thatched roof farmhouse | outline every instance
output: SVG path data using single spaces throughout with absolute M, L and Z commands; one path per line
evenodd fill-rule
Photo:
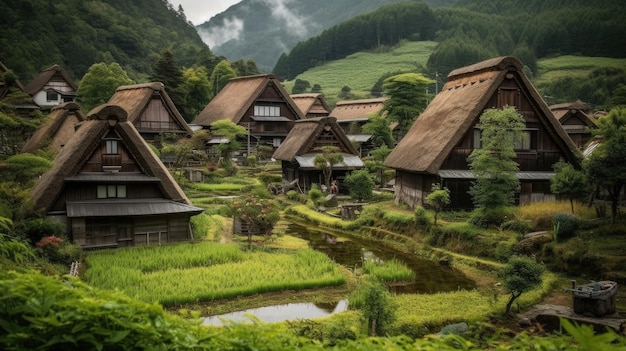
M 338 147 L 343 157 L 343 162 L 333 165 L 333 179 L 339 183 L 340 189 L 346 174 L 352 170 L 359 169 L 364 166 L 356 150 L 343 131 L 338 125 L 334 117 L 317 117 L 297 121 L 285 140 L 275 152 L 273 158 L 282 161 L 282 172 L 283 180 L 290 182 L 297 179 L 300 187 L 305 191 L 310 188 L 312 183 L 324 184 L 322 171 L 316 168 L 314 164 L 315 156 L 321 154 L 321 148 L 325 146 L 334 146 Z
M 108 104 L 120 106 L 128 113 L 128 119 L 146 140 L 152 141 L 158 138 L 160 134 L 167 133 L 175 134 L 179 136 L 191 136 L 193 133 L 167 93 L 164 86 L 161 82 L 151 82 L 149 83 L 122 86 L 118 87 L 114 95 L 109 99 Z
M 33 189 L 31 196 L 36 208 L 66 224 L 67 233 L 73 241 L 84 247 L 111 247 L 183 241 L 191 238 L 189 218 L 203 210 L 192 206 L 182 190 L 127 117 L 126 111 L 118 106 L 106 104 L 95 108 L 87 115 L 87 120 L 80 123 L 76 132 L 55 158 L 53 167 L 41 177 Z
M 467 158 L 475 147 L 480 147 L 480 130 L 476 128 L 480 115 L 487 109 L 512 106 L 522 115 L 526 123 L 525 137 L 526 142 L 516 150 L 519 167 L 518 177 L 521 183 L 520 204 L 554 198 L 550 192 L 549 179 L 554 175 L 552 165 L 560 160 L 578 163 L 577 148 L 524 73 L 522 63 L 515 57 L 498 57 L 452 71 L 444 87 L 413 124 L 411 128 L 385 161 L 385 165 L 396 170 L 395 201 L 413 206 L 424 205 L 424 198 L 430 193 L 433 183 L 440 183 L 451 191 L 451 208 L 472 209 L 473 204 L 468 191 L 475 178 L 469 168 Z
M 75 125 L 86 119 L 85 115 L 80 111 L 80 106 L 74 102 L 70 102 L 60 104 L 52 108 L 47 118 L 47 122 L 40 126 L 35 133 L 31 136 L 23 147 L 21 152 L 27 153 L 31 153 L 39 149 L 50 149 L 58 152 L 73 135 L 75 132 Z
M 229 120 L 246 128 L 249 132 L 252 151 L 259 145 L 269 145 L 275 148 L 279 146 L 288 134 L 296 120 L 303 119 L 304 115 L 275 76 L 266 74 L 247 76 L 232 78 L 209 103 L 191 123 L 206 129 L 210 129 L 213 122 L 220 120 Z

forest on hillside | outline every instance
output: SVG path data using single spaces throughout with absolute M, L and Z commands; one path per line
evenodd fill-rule
M 574 1 L 553 0 L 545 1 L 533 1 L 511 0 L 495 2 L 484 0 L 463 0 L 456 5 L 431 9 L 422 4 L 414 2 L 401 3 L 385 6 L 375 12 L 359 16 L 328 29 L 318 36 L 299 43 L 289 54 L 282 55 L 272 71 L 283 79 L 291 79 L 308 69 L 327 61 L 341 59 L 352 53 L 394 45 L 404 39 L 413 40 L 434 40 L 440 43 L 428 61 L 427 70 L 432 73 L 436 71 L 445 76 L 451 70 L 496 56 L 511 55 L 518 57 L 535 73 L 537 59 L 550 56 L 567 55 L 626 57 L 626 21 L 626 8 L 617 2 L 608 0 Z
M 94 1 L 71 0 L 61 1 L 35 0 L 6 0 L 0 13 L 0 60 L 8 67 L 26 84 L 42 71 L 56 64 L 60 65 L 69 72 L 73 79 L 80 80 L 92 64 L 103 62 L 108 63 L 116 62 L 121 65 L 132 79 L 141 81 L 151 74 L 151 64 L 156 61 L 166 49 L 175 53 L 177 64 L 184 67 L 190 67 L 195 64 L 202 65 L 210 69 L 217 63 L 216 57 L 202 41 L 182 10 L 176 9 L 166 0 L 140 0 L 131 2 L 120 0 Z

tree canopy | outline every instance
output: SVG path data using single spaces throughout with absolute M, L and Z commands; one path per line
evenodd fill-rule
M 623 188 L 626 183 L 626 157 L 626 107 L 622 107 L 611 110 L 607 116 L 605 116 L 598 121 L 598 128 L 595 132 L 602 138 L 600 144 L 586 160 L 584 164 L 587 176 L 590 182 L 599 189 L 605 191 L 611 201 L 611 210 L 612 220 L 615 221 L 618 211 L 620 196 Z
M 132 84 L 134 83 L 120 65 L 114 62 L 108 65 L 105 63 L 97 63 L 91 66 L 80 82 L 77 94 L 77 99 L 80 103 L 82 111 L 90 112 L 93 108 L 105 103 L 111 98 L 119 86 Z
M 520 186 L 515 173 L 519 167 L 515 160 L 516 156 L 514 145 L 515 141 L 519 136 L 525 125 L 523 118 L 517 113 L 513 107 L 508 107 L 501 110 L 491 109 L 487 110 L 481 115 L 479 129 L 481 133 L 480 139 L 482 147 L 474 149 L 469 157 L 470 167 L 477 179 L 470 191 L 474 202 L 478 208 L 491 209 L 507 206 L 513 203 L 514 197 Z
M 427 87 L 435 82 L 419 73 L 404 73 L 387 78 L 383 83 L 384 94 L 389 97 L 385 102 L 382 113 L 386 111 L 388 120 L 399 122 L 398 129 L 403 136 L 406 133 L 422 111 L 425 109 L 431 96 L 427 92 Z

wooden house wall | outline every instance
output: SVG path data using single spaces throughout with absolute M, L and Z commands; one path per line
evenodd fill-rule
M 84 165 L 80 172 L 103 172 L 103 166 L 122 166 L 119 170 L 121 172 L 141 172 L 141 169 L 132 156 L 120 140 L 118 143 L 119 154 L 115 155 L 110 155 L 106 154 L 106 143 L 102 140 L 87 162 Z
M 489 101 L 486 108 L 502 108 L 508 106 L 514 106 L 526 121 L 526 129 L 531 131 L 535 135 L 533 144 L 536 144 L 536 149 L 524 151 L 518 151 L 516 161 L 519 165 L 521 171 L 553 171 L 552 165 L 565 157 L 565 155 L 555 142 L 551 133 L 546 129 L 526 95 L 516 86 L 510 86 L 515 81 L 512 79 L 504 81 L 507 85 L 499 90 Z M 469 166 L 467 159 L 473 150 L 474 140 L 475 135 L 474 132 L 475 127 L 479 122 L 479 116 L 474 122 L 473 126 L 469 128 L 460 142 L 455 146 L 442 165 L 441 169 L 468 170 Z M 545 116 L 545 118 L 551 118 L 551 116 Z
M 414 208 L 417 206 L 423 206 L 425 197 L 432 190 L 432 184 L 437 182 L 437 177 L 433 175 L 402 171 L 403 170 L 396 170 L 396 178 L 394 188 L 395 199 L 394 200 L 396 204 L 402 203 Z
M 562 125 L 568 135 L 574 143 L 581 150 L 593 136 L 590 130 L 588 125 L 584 122 L 578 114 L 575 114 L 563 121 Z
M 157 216 L 127 217 L 106 217 L 72 218 L 72 235 L 74 242 L 86 248 L 134 246 L 186 241 L 190 239 L 189 224 L 189 216 L 185 214 L 179 215 Z
M 151 99 L 146 108 L 138 119 L 134 123 L 135 127 L 141 132 L 149 132 L 151 131 L 156 133 L 161 132 L 185 132 L 172 116 L 171 111 L 168 110 L 159 96 L 156 96 Z
M 114 183 L 100 182 L 96 183 L 86 182 L 84 183 L 70 183 L 66 188 L 64 196 L 65 201 L 72 201 L 93 200 L 97 199 L 97 185 L 121 184 L 125 183 Z M 126 198 L 129 199 L 156 198 L 164 198 L 164 195 L 155 183 L 126 183 Z

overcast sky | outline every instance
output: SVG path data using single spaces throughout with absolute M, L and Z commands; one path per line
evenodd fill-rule
M 195 25 L 201 24 L 207 21 L 215 15 L 224 11 L 231 6 L 242 1 L 240 0 L 170 0 L 170 2 L 177 11 L 179 5 L 182 5 L 187 19 Z

